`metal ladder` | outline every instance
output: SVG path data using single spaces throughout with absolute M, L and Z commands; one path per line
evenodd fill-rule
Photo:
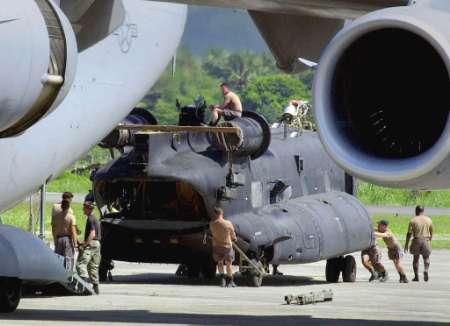
M 266 275 L 266 273 L 263 267 L 258 264 L 253 260 L 248 257 L 245 253 L 237 244 L 233 242 L 233 247 L 239 254 L 240 260 L 239 265 L 241 272 L 245 272 L 247 270 L 251 270 L 255 271 L 258 275 L 262 277 Z M 244 261 L 248 263 L 250 265 L 246 266 L 243 263 Z

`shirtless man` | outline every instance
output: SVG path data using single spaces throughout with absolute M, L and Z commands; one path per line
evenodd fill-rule
M 410 222 L 406 237 L 405 248 L 405 252 L 407 252 L 410 239 L 413 235 L 413 239 L 409 249 L 412 255 L 414 255 L 413 266 L 415 276 L 412 281 L 418 282 L 419 278 L 418 274 L 419 268 L 419 260 L 421 255 L 423 257 L 424 267 L 424 281 L 427 282 L 429 278 L 428 272 L 430 264 L 431 246 L 433 231 L 432 220 L 428 217 L 424 215 L 424 206 L 416 206 L 416 215 Z
M 52 228 L 52 232 L 55 248 L 55 253 L 65 257 L 66 257 L 67 270 L 73 271 L 75 250 L 77 246 L 77 230 L 76 219 L 70 206 L 72 197 L 63 195 L 63 201 L 59 204 L 55 204 L 52 210 L 52 218 L 51 222 Z
M 213 259 L 217 262 L 221 280 L 221 287 L 234 287 L 236 286 L 233 280 L 233 273 L 232 266 L 235 256 L 234 249 L 231 243 L 237 239 L 233 224 L 229 221 L 224 219 L 223 210 L 218 207 L 214 207 L 214 216 L 209 226 L 212 235 L 213 253 Z M 224 275 L 224 263 L 225 261 L 227 272 L 227 276 Z
M 408 280 L 405 274 L 405 270 L 401 260 L 403 256 L 403 251 L 400 244 L 391 231 L 388 227 L 388 221 L 382 220 L 378 224 L 378 228 L 374 233 L 377 238 L 381 238 L 385 243 L 388 249 L 388 256 L 390 260 L 392 260 L 398 273 L 400 277 L 399 283 L 408 283 Z
M 212 106 L 212 112 L 210 124 L 212 126 L 216 126 L 222 116 L 227 122 L 237 117 L 241 117 L 243 109 L 239 96 L 232 92 L 228 84 L 224 82 L 220 85 L 224 98 L 224 102 L 220 105 L 216 105 Z
M 70 204 L 71 204 L 74 196 L 71 192 L 64 192 L 62 195 L 62 201 L 66 201 Z M 62 202 L 53 205 L 52 210 L 52 216 L 54 213 L 56 214 L 61 212 L 61 206 Z M 73 212 L 72 208 L 69 208 L 70 215 L 71 214 L 73 214 Z
M 384 282 L 388 280 L 388 275 L 383 264 L 381 262 L 381 252 L 377 244 L 374 245 L 366 249 L 361 252 L 361 261 L 363 266 L 371 273 L 371 277 L 369 278 L 369 282 L 371 282 L 378 279 L 380 282 Z

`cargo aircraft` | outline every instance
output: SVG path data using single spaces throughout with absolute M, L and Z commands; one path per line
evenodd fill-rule
M 0 53 L 0 153 L 0 180 L 3 190 L 0 200 L 0 211 L 4 211 L 58 175 L 95 145 L 121 121 L 156 81 L 175 53 L 183 32 L 188 4 L 194 4 L 247 9 L 282 70 L 292 74 L 305 68 L 305 62 L 318 62 L 314 85 L 315 117 L 321 142 L 329 156 L 350 175 L 381 185 L 419 189 L 441 189 L 449 186 L 450 125 L 448 114 L 450 103 L 450 87 L 449 32 L 450 4 L 444 0 L 176 0 L 164 3 L 140 0 L 22 0 L 5 2 L 0 13 L 0 38 L 4 50 Z M 21 281 L 39 281 L 46 273 L 33 274 L 21 269 L 21 264 L 16 261 L 1 267 L 1 307 L 8 307 L 8 302 L 14 304 Z M 11 249 L 19 246 L 16 231 L 8 231 L 3 226 L 1 232 Z

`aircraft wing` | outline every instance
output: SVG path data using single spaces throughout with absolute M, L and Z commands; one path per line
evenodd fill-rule
M 121 0 L 60 0 L 60 6 L 71 23 L 76 34 L 79 51 L 83 51 L 108 36 L 113 31 L 123 24 L 125 17 L 125 11 Z
M 299 72 L 308 68 L 298 59 L 301 58 L 317 63 L 323 50 L 331 39 L 344 25 L 347 20 L 351 20 L 372 11 L 389 7 L 407 5 L 410 0 L 163 0 L 167 2 L 182 3 L 193 5 L 203 5 L 230 8 L 235 8 L 247 10 L 269 47 L 277 62 L 278 67 L 288 73 Z
M 408 4 L 411 0 L 163 0 L 166 2 L 183 3 L 191 5 L 202 5 L 243 9 L 253 11 L 259 11 L 282 14 L 293 14 L 309 16 L 316 16 L 337 19 L 353 19 L 372 11 L 388 7 L 399 6 L 403 6 Z

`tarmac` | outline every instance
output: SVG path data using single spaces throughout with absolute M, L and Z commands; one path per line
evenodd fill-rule
M 390 274 L 390 280 L 386 283 L 367 283 L 368 274 L 359 263 L 359 253 L 355 254 L 358 264 L 357 283 L 327 284 L 324 279 L 325 262 L 302 265 L 279 266 L 286 276 L 269 276 L 264 279 L 263 286 L 259 288 L 240 286 L 236 288 L 221 288 L 216 285 L 218 281 L 191 280 L 174 276 L 176 265 L 116 263 L 113 282 L 101 285 L 101 296 L 42 297 L 38 296 L 23 298 L 16 313 L 0 315 L 0 325 L 62 325 L 66 326 L 77 325 L 207 325 L 271 326 L 276 325 L 364 325 L 372 326 L 385 325 L 413 326 L 420 325 L 428 326 L 450 324 L 450 250 L 434 250 L 432 257 L 429 282 L 398 284 L 398 276 L 384 251 L 383 260 Z M 331 288 L 334 293 L 334 301 L 304 306 L 284 304 L 284 295 L 305 293 Z M 412 275 L 411 255 L 405 255 L 405 262 L 410 279 Z M 238 285 L 243 283 L 241 279 L 237 278 Z

